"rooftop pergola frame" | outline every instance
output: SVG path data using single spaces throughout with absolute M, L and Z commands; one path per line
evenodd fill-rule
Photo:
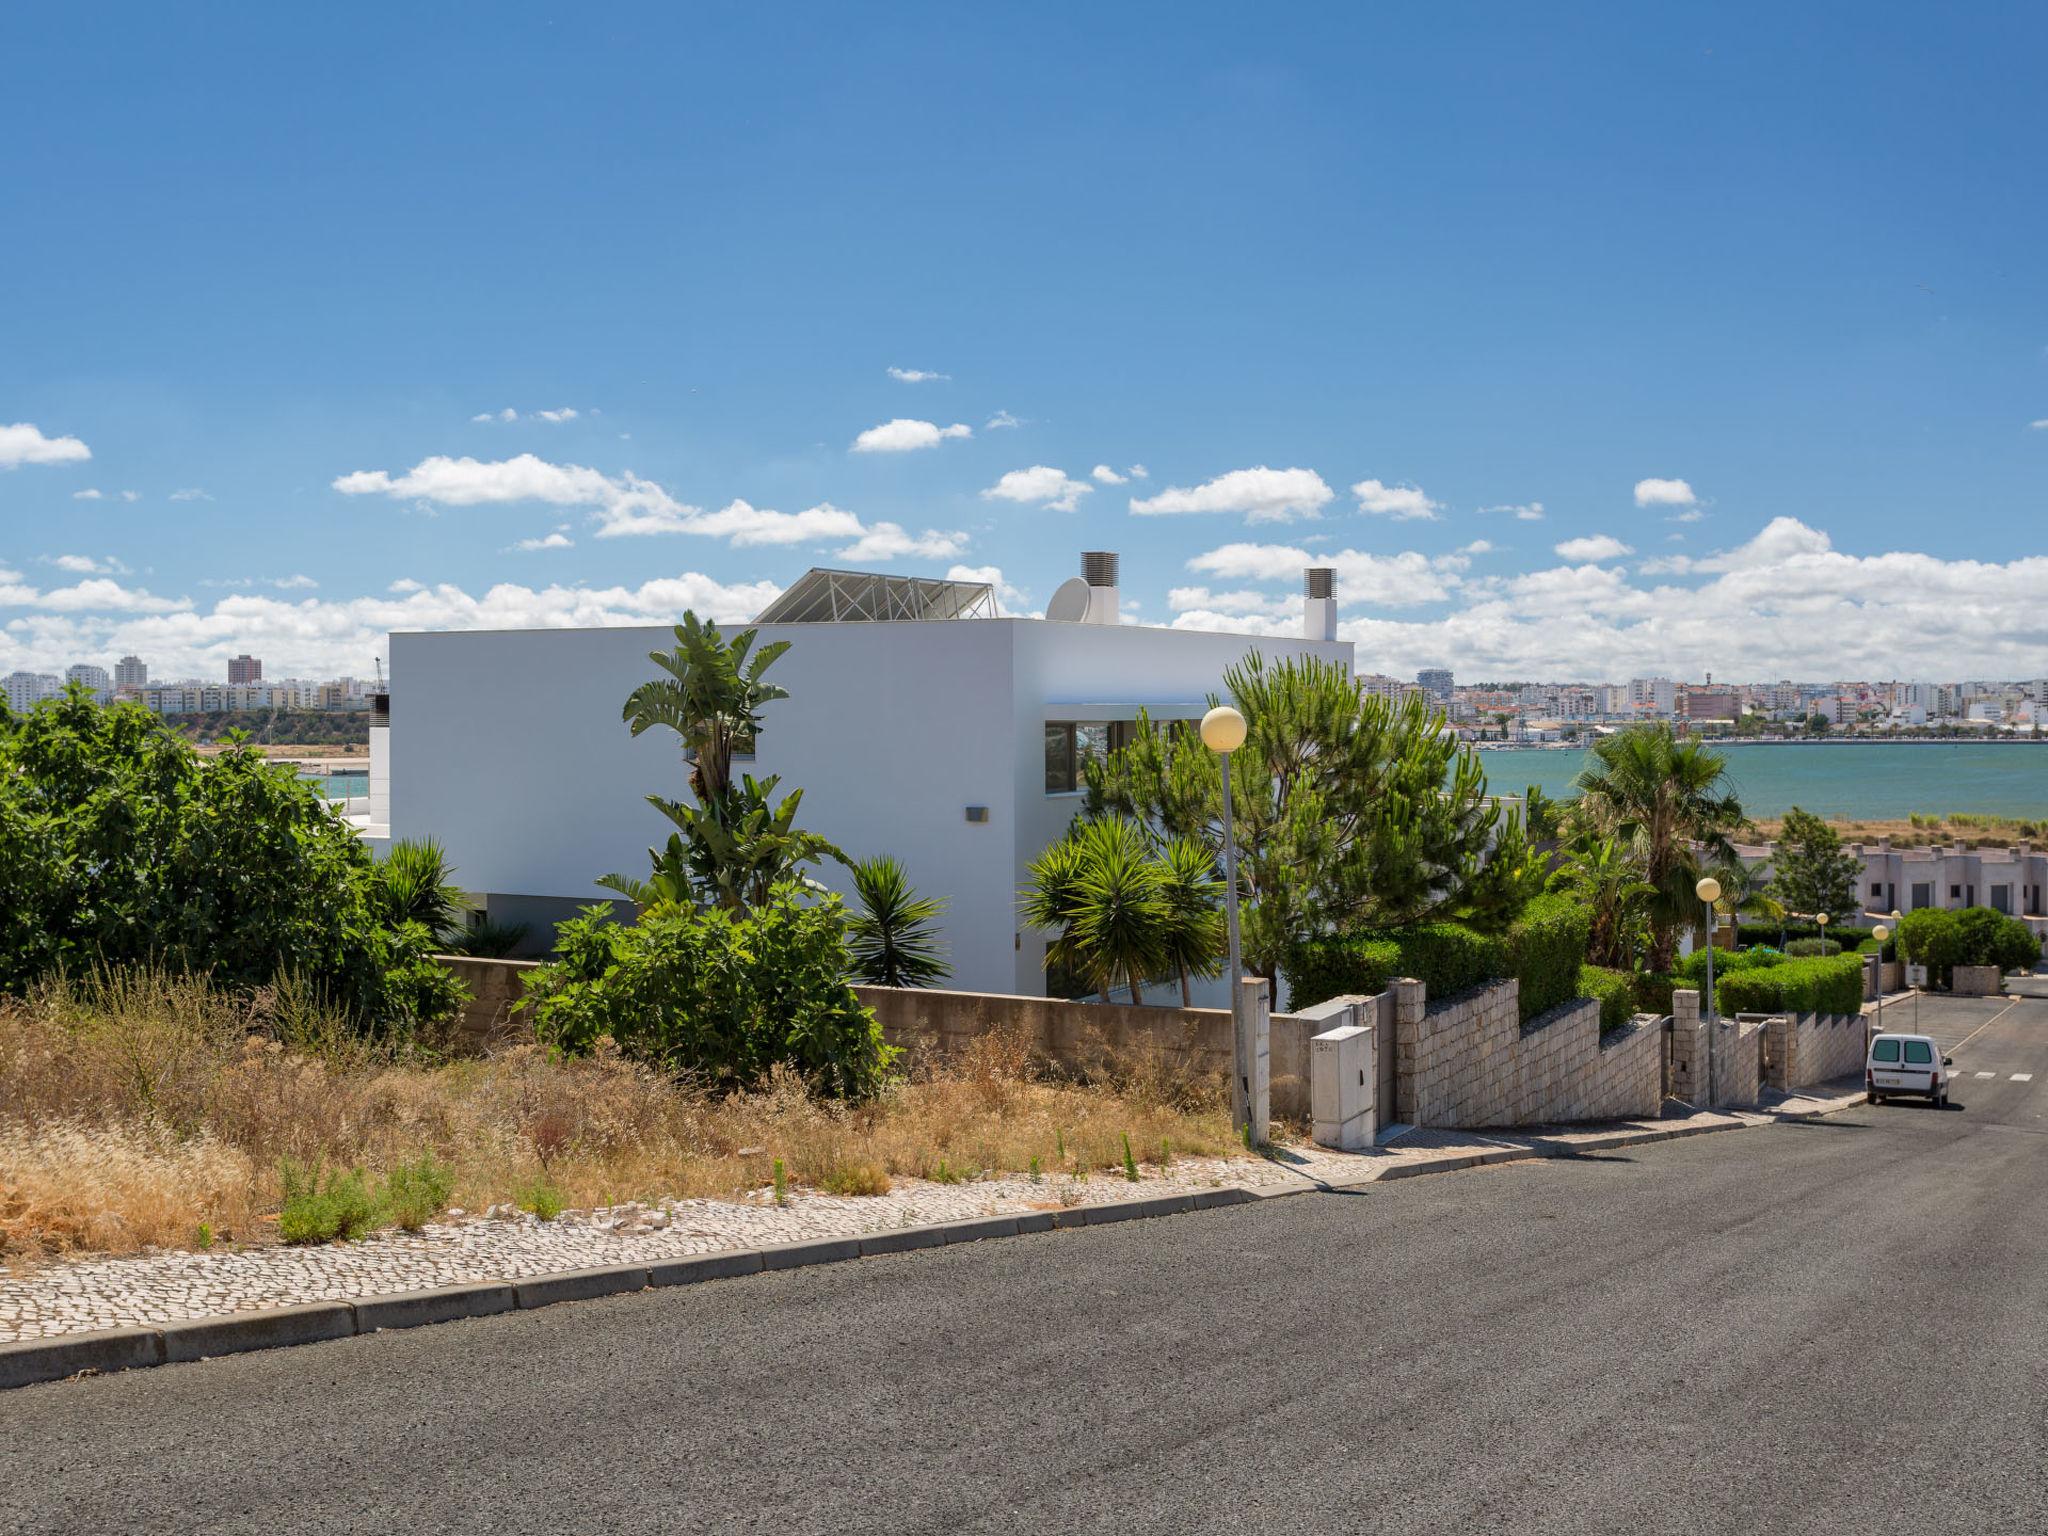
M 902 622 L 1000 617 L 993 587 L 987 583 L 811 568 L 756 616 L 755 623 Z

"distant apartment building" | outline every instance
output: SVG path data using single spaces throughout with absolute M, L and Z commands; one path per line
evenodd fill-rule
M 1735 693 L 1728 688 L 1686 687 L 1679 696 L 1680 711 L 1689 721 L 1733 721 L 1740 717 L 1741 709 Z
M 1635 712 L 1668 717 L 1676 712 L 1677 686 L 1673 679 L 1662 677 L 1634 678 L 1629 685 L 1630 706 Z
M 122 656 L 117 662 L 113 674 L 114 687 L 121 690 L 140 689 L 148 684 L 148 667 L 141 658 L 131 654 Z
M 106 703 L 112 699 L 112 681 L 107 669 L 93 664 L 78 663 L 68 667 L 64 675 L 66 683 L 78 682 L 90 691 L 97 702 Z
M 249 684 L 259 682 L 262 677 L 262 663 L 260 659 L 245 653 L 229 659 L 227 681 L 231 684 Z
M 1453 674 L 1450 669 L 1429 668 L 1418 671 L 1416 681 L 1431 702 L 1439 706 L 1450 705 L 1453 686 Z
M 1374 673 L 1358 678 L 1357 685 L 1361 694 L 1367 697 L 1380 698 L 1392 703 L 1398 703 L 1408 691 L 1418 686 L 1383 674 Z
M 54 674 L 39 673 L 17 670 L 0 680 L 0 688 L 4 690 L 9 707 L 18 712 L 25 712 L 44 699 L 58 696 L 63 690 L 62 680 Z

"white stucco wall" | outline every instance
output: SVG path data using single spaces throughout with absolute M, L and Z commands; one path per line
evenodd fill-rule
M 1275 655 L 1311 649 L 1349 664 L 1349 644 L 1002 619 L 930 623 L 761 626 L 761 642 L 792 642 L 769 675 L 792 696 L 767 708 L 758 759 L 740 767 L 805 790 L 799 822 L 832 838 L 852 856 L 893 853 L 922 893 L 949 899 L 946 928 L 958 986 L 987 991 L 1041 992 L 1042 944 L 1017 930 L 1015 898 L 1023 865 L 1063 830 L 1079 801 L 1043 793 L 1043 727 L 1046 719 L 1127 719 L 1138 703 L 1195 713 L 1226 667 L 1254 646 Z M 670 825 L 644 799 L 651 792 L 686 798 L 685 771 L 673 733 L 654 730 L 634 740 L 620 718 L 625 697 L 656 672 L 647 655 L 674 643 L 666 627 L 393 634 L 389 801 L 393 837 L 438 837 L 466 890 L 591 902 L 605 896 L 593 882 L 607 872 L 645 873 L 648 846 L 665 840 Z M 966 821 L 968 805 L 990 807 L 985 825 Z M 844 877 L 829 867 L 822 877 L 844 891 Z

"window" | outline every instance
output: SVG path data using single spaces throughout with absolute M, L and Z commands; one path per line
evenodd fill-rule
M 2010 885 L 1995 885 L 1990 888 L 1990 905 L 1993 910 L 2008 915 L 2012 913 Z
M 1963 889 L 1961 885 L 1957 884 L 1952 884 L 1950 888 L 1950 900 L 1961 900 L 1963 893 Z
M 1895 1064 L 1899 1061 L 1900 1051 L 1900 1043 L 1897 1039 L 1880 1036 L 1872 1042 L 1871 1057 L 1873 1062 L 1883 1064 Z
M 1911 907 L 1916 910 L 1932 906 L 1933 902 L 1932 891 L 1934 886 L 1929 882 L 1922 882 L 1911 885 Z
M 1882 899 L 1884 892 L 1884 888 L 1882 882 L 1873 882 L 1870 887 L 1869 895 L 1874 899 Z
M 1906 1065 L 1925 1066 L 1931 1065 L 1933 1060 L 1932 1048 L 1929 1042 L 1922 1040 L 1908 1040 L 1903 1043 L 1903 1058 Z
M 1095 721 L 1091 722 L 1047 722 L 1045 728 L 1045 788 L 1047 794 L 1078 793 L 1084 786 L 1084 769 L 1086 762 L 1128 745 L 1135 729 L 1130 721 Z

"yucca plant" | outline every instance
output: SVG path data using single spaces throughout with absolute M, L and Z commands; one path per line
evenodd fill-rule
M 918 897 L 897 860 L 885 855 L 856 862 L 851 869 L 860 909 L 848 921 L 848 951 L 855 978 L 869 984 L 894 987 L 926 987 L 953 974 L 934 924 L 946 906 L 944 899 Z
M 450 879 L 452 872 L 443 849 L 436 839 L 402 840 L 393 843 L 377 872 L 384 914 L 391 923 L 418 922 L 437 940 L 445 938 L 455 929 L 468 904 L 465 895 Z

